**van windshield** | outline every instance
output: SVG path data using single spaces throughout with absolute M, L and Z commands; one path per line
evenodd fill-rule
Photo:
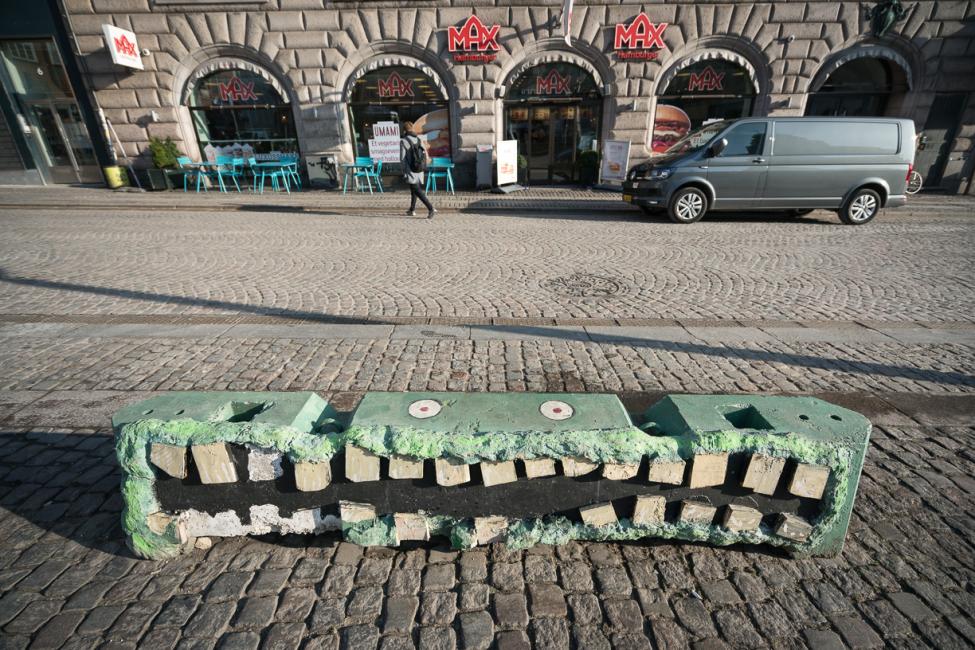
M 705 125 L 691 132 L 673 145 L 665 152 L 669 154 L 680 153 L 688 153 L 696 151 L 702 148 L 715 136 L 726 128 L 731 123 L 728 121 L 720 121 Z

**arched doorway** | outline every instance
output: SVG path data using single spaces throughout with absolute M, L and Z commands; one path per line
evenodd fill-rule
M 662 153 L 691 130 L 713 121 L 751 116 L 755 107 L 757 91 L 757 85 L 754 72 L 743 58 L 729 54 L 729 58 L 688 59 L 678 64 L 662 77 L 658 92 L 651 148 L 654 153 Z
M 504 102 L 504 139 L 517 139 L 519 154 L 527 160 L 526 180 L 530 184 L 558 184 L 579 182 L 579 157 L 582 152 L 597 149 L 602 117 L 603 98 L 597 83 L 591 73 L 579 66 L 564 62 L 546 62 L 526 68 L 512 81 Z
M 817 91 L 808 98 L 805 112 L 806 116 L 883 116 L 888 114 L 892 96 L 906 91 L 906 80 L 902 69 L 890 60 L 878 58 L 858 58 L 841 65 L 829 74 Z
M 197 74 L 188 89 L 187 105 L 201 155 L 212 161 L 218 155 L 231 155 L 237 157 L 254 157 L 260 160 L 272 160 L 286 154 L 299 154 L 299 149 L 293 111 L 286 95 L 277 83 L 267 74 L 250 67 L 223 68 L 212 70 L 204 70 Z
M 354 80 L 349 95 L 349 122 L 352 128 L 353 149 L 356 156 L 369 156 L 390 163 L 399 164 L 398 142 L 394 153 L 389 145 L 381 150 L 375 135 L 382 133 L 387 139 L 390 131 L 377 127 L 380 123 L 395 123 L 402 134 L 402 124 L 408 121 L 412 122 L 430 157 L 451 157 L 452 151 L 449 103 L 442 83 L 420 68 L 404 65 L 390 65 L 376 68 L 363 73 Z

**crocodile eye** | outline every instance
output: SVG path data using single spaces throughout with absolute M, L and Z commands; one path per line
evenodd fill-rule
M 411 416 L 420 419 L 424 419 L 432 417 L 438 414 L 442 410 L 442 405 L 436 400 L 425 399 L 415 401 L 408 406 L 408 411 Z
M 574 409 L 567 403 L 562 401 L 553 400 L 542 403 L 539 409 L 540 413 L 548 419 L 557 421 L 569 419 L 574 413 Z

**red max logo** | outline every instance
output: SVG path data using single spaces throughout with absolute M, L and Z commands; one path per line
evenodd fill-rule
M 569 85 L 570 81 L 570 77 L 560 75 L 557 70 L 553 69 L 544 77 L 536 77 L 536 94 L 543 95 L 547 95 L 570 94 L 571 92 Z
M 378 93 L 380 97 L 414 97 L 413 87 L 413 80 L 406 80 L 395 71 L 388 76 L 386 80 L 378 80 Z
M 136 48 L 135 44 L 129 41 L 125 35 L 123 35 L 114 39 L 114 44 L 117 51 L 121 54 L 125 56 L 133 57 L 137 56 Z
M 228 83 L 219 83 L 219 92 L 222 101 L 240 101 L 257 100 L 258 98 L 254 91 L 254 82 L 247 83 L 242 81 L 234 75 Z
M 691 73 L 688 85 L 688 91 L 708 91 L 723 90 L 723 78 L 726 73 L 717 73 L 711 66 L 707 66 L 700 74 Z
M 642 12 L 629 25 L 619 24 L 615 25 L 614 49 L 643 49 L 666 48 L 662 36 L 669 23 L 652 23 L 646 14 Z
M 463 50 L 488 51 L 496 51 L 500 49 L 497 41 L 500 25 L 488 27 L 475 15 L 471 15 L 460 29 L 453 27 L 448 27 L 448 50 L 452 52 Z

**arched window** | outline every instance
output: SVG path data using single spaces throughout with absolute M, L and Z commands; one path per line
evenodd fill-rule
M 748 69 L 734 62 L 721 59 L 708 59 L 691 64 L 677 71 L 659 96 L 655 116 L 652 149 L 655 153 L 662 153 L 691 130 L 711 121 L 746 117 L 752 114 L 756 95 L 755 84 Z
M 809 98 L 806 109 L 806 116 L 884 116 L 891 96 L 895 89 L 895 67 L 891 61 L 879 58 L 858 58 L 842 65 L 830 74 L 820 89 Z
M 241 69 L 218 70 L 201 78 L 196 82 L 189 96 L 189 106 L 201 153 L 210 160 L 217 155 L 254 156 L 259 159 L 274 159 L 283 154 L 298 153 L 298 141 L 291 107 L 269 81 L 255 72 Z
M 381 147 L 374 135 L 387 129 L 374 129 L 378 123 L 397 123 L 402 134 L 402 123 L 410 121 L 423 142 L 429 157 L 451 157 L 451 140 L 448 102 L 432 79 L 419 69 L 408 66 L 386 66 L 368 72 L 356 79 L 351 92 L 349 107 L 356 155 L 376 158 L 398 163 L 398 148 Z

